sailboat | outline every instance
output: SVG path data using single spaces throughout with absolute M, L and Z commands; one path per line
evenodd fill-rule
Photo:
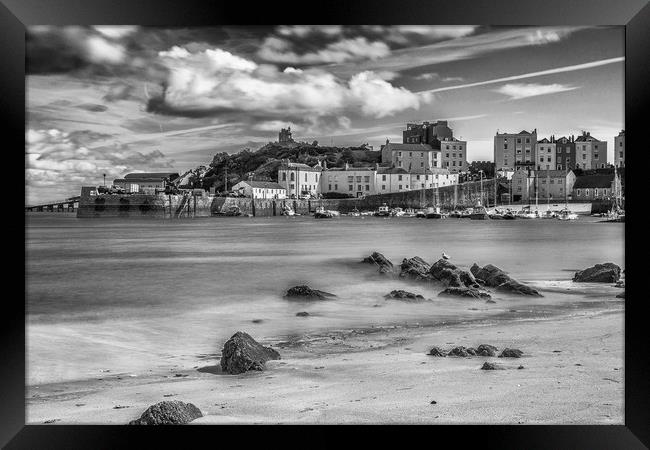
M 547 178 L 546 182 L 547 190 L 547 209 L 544 215 L 542 215 L 542 218 L 546 219 L 550 219 L 555 218 L 556 214 L 550 209 L 550 173 L 547 169 Z
M 437 219 L 446 218 L 448 214 L 445 214 L 440 211 L 440 207 L 438 205 L 440 204 L 439 197 L 439 192 L 437 186 L 435 189 L 436 200 L 435 202 L 436 206 L 434 209 L 433 207 L 429 208 L 428 209 L 425 217 L 428 219 Z
M 614 171 L 614 199 L 611 210 L 607 214 L 608 222 L 624 222 L 625 216 L 625 211 L 621 207 L 622 200 L 621 193 L 618 188 L 619 184 L 617 169 L 615 166 Z
M 482 182 L 481 184 L 481 196 L 478 202 L 476 207 L 474 207 L 472 213 L 468 216 L 472 220 L 485 220 L 490 219 L 486 209 L 482 204 L 483 195 Z
M 565 208 L 558 212 L 556 218 L 563 221 L 570 220 L 574 220 L 578 219 L 578 215 L 572 212 L 568 209 L 568 205 L 567 174 L 567 169 L 565 169 Z

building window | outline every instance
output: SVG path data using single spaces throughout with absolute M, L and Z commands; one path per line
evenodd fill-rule
M 364 176 L 364 180 L 366 183 L 369 182 L 370 177 L 368 176 Z
M 348 182 L 352 182 L 353 180 L 353 176 L 348 176 Z
M 349 185 L 349 191 L 353 191 L 353 185 Z
M 547 162 L 551 162 L 551 157 L 547 157 Z
M 416 180 L 420 180 L 420 175 L 416 175 Z
M 398 156 L 401 157 L 402 156 L 402 152 L 400 152 L 402 151 L 398 152 Z
M 290 180 L 293 181 L 295 181 L 295 174 L 292 172 L 290 176 Z
M 446 150 L 449 150 L 450 146 L 449 148 L 449 145 L 446 145 Z M 507 145 L 506 146 L 507 148 Z
M 544 158 L 542 157 L 540 157 L 540 162 L 543 162 L 544 160 Z
M 398 180 L 401 181 L 402 181 L 402 175 L 398 175 Z
M 521 142 L 521 138 L 517 138 L 517 141 L 515 141 L 519 144 L 521 144 L 522 140 Z
M 361 185 L 357 185 L 357 191 L 361 191 L 362 190 L 362 186 Z
M 369 191 L 369 185 L 365 185 L 365 190 L 368 191 Z
M 400 161 L 398 161 L 398 167 L 402 167 L 402 162 Z
M 409 157 L 412 157 L 412 152 L 409 152 Z
M 599 159 L 599 157 L 597 153 L 594 154 L 594 159 Z
M 382 175 L 382 181 L 386 181 L 386 175 Z
M 526 138 L 525 142 L 528 143 L 530 143 L 530 138 Z
M 290 189 L 294 189 L 295 187 L 295 185 L 294 184 L 290 184 Z
M 332 190 L 332 186 L 330 183 L 328 186 L 328 190 L 332 191 L 330 190 Z
M 357 182 L 361 182 L 361 178 L 362 178 L 361 176 L 357 176 L 356 179 Z
M 309 181 L 308 180 L 307 177 L 307 173 L 305 173 L 305 182 Z
M 335 184 L 335 190 L 338 190 L 338 186 L 339 185 Z
M 403 189 L 402 188 L 402 185 L 401 184 L 398 186 L 399 190 Z
M 424 162 L 421 162 L 420 165 L 422 167 L 424 167 Z
M 422 151 L 420 155 L 422 157 L 424 157 L 424 153 Z
M 507 149 L 508 148 L 508 144 L 506 142 L 503 146 L 504 149 Z
M 382 190 L 385 190 L 386 188 L 386 186 L 384 185 L 382 185 Z

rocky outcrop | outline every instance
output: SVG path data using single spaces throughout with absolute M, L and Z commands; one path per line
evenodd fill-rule
M 480 299 L 485 298 L 490 299 L 491 297 L 489 293 L 473 287 L 449 287 L 444 290 L 437 295 L 445 297 L 466 297 Z
M 428 354 L 428 355 L 432 356 L 441 357 L 446 357 L 447 355 L 444 351 L 438 347 L 434 346 L 435 347 L 432 347 Z
M 513 279 L 502 270 L 495 266 L 490 264 L 483 267 L 482 268 L 475 263 L 470 269 L 470 271 L 476 279 L 481 281 L 485 286 L 494 287 L 498 291 L 514 294 L 534 296 L 542 296 L 538 291 Z
M 265 347 L 260 344 L 245 332 L 237 331 L 224 345 L 220 363 L 223 371 L 230 374 L 239 374 L 251 370 L 256 370 L 260 371 L 264 370 L 266 361 L 280 359 L 280 354 L 275 350 L 269 347 Z
M 477 356 L 496 356 L 496 352 L 499 350 L 496 347 L 488 344 L 481 344 L 476 348 L 476 352 Z
M 476 281 L 474 276 L 470 272 L 460 269 L 446 259 L 440 259 L 430 267 L 430 273 L 433 279 L 451 287 L 468 287 L 479 288 L 480 286 Z
M 504 368 L 500 366 L 495 363 L 488 362 L 484 362 L 484 363 L 480 369 L 483 370 L 503 370 Z
M 402 290 L 394 290 L 387 294 L 383 298 L 390 299 L 395 299 L 409 301 L 414 301 L 418 302 L 426 299 L 421 295 Z
M 507 348 L 503 350 L 499 356 L 499 358 L 507 357 L 516 358 L 520 358 L 523 354 L 522 350 L 517 349 L 513 349 Z
M 611 263 L 605 263 L 603 264 L 597 264 L 584 270 L 576 272 L 573 279 L 574 282 L 592 282 L 615 283 L 620 279 L 621 273 L 621 269 L 618 265 Z
M 412 258 L 405 258 L 400 265 L 401 271 L 399 277 L 412 279 L 420 281 L 427 281 L 431 280 L 430 265 L 420 257 L 417 256 Z
M 322 300 L 333 297 L 336 297 L 336 295 L 322 291 L 311 288 L 305 285 L 301 285 L 290 288 L 287 292 L 285 296 L 286 298 L 290 298 L 302 300 Z
M 188 423 L 197 418 L 203 417 L 201 411 L 194 405 L 190 403 L 185 403 L 181 401 L 163 401 L 149 407 L 139 418 L 129 422 L 129 425 L 176 425 Z
M 476 350 L 472 348 L 466 348 L 463 346 L 457 346 L 452 349 L 448 352 L 447 356 L 466 357 L 471 356 L 475 356 L 476 354 Z
M 377 252 L 373 252 L 370 256 L 363 259 L 364 263 L 374 264 L 378 266 L 378 272 L 383 274 L 384 273 L 394 273 L 394 268 L 392 262 L 386 258 L 383 254 Z

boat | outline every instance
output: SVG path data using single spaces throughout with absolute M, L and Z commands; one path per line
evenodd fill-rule
M 425 216 L 428 219 L 439 219 L 446 218 L 447 214 L 440 212 L 440 208 L 438 207 L 432 208 L 434 207 L 431 207 L 427 209 Z
M 280 215 L 287 216 L 295 216 L 295 211 L 289 206 L 285 204 L 282 208 L 280 214 Z
M 403 217 L 415 217 L 416 215 L 416 214 L 415 210 L 411 208 L 407 208 L 404 212 Z
M 355 208 L 346 215 L 350 216 L 357 217 L 361 216 L 361 214 L 358 209 Z
M 472 220 L 485 220 L 489 219 L 489 215 L 486 210 L 485 207 L 479 205 L 479 206 L 475 207 L 469 217 Z
M 503 214 L 503 219 L 506 220 L 512 220 L 516 219 L 516 216 L 514 212 L 509 209 Z
M 388 206 L 387 206 L 386 203 L 382 204 L 374 214 L 374 216 L 383 217 L 391 216 L 390 215 L 390 211 Z
M 237 206 L 230 206 L 224 214 L 226 216 L 241 216 L 242 214 L 240 208 Z
M 570 210 L 566 208 L 560 211 L 559 211 L 556 218 L 559 220 L 564 220 L 562 221 L 569 220 L 574 220 L 578 219 L 578 215 L 577 214 L 570 211 Z
M 318 219 L 333 218 L 334 216 L 331 211 L 326 210 L 322 207 L 318 207 L 314 213 L 314 217 Z
M 488 213 L 489 218 L 493 220 L 503 220 L 504 218 L 504 213 L 500 211 L 495 208 L 494 212 L 490 213 Z
M 415 217 L 420 218 L 426 218 L 426 211 L 424 209 L 420 209 L 415 213 Z
M 400 217 L 404 215 L 405 213 L 402 208 L 396 207 L 398 208 L 392 208 L 394 209 L 390 210 L 390 215 L 394 217 Z

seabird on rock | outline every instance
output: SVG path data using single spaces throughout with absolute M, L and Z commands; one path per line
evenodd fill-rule
M 446 260 L 450 259 L 450 257 L 443 252 L 442 253 L 442 258 Z

